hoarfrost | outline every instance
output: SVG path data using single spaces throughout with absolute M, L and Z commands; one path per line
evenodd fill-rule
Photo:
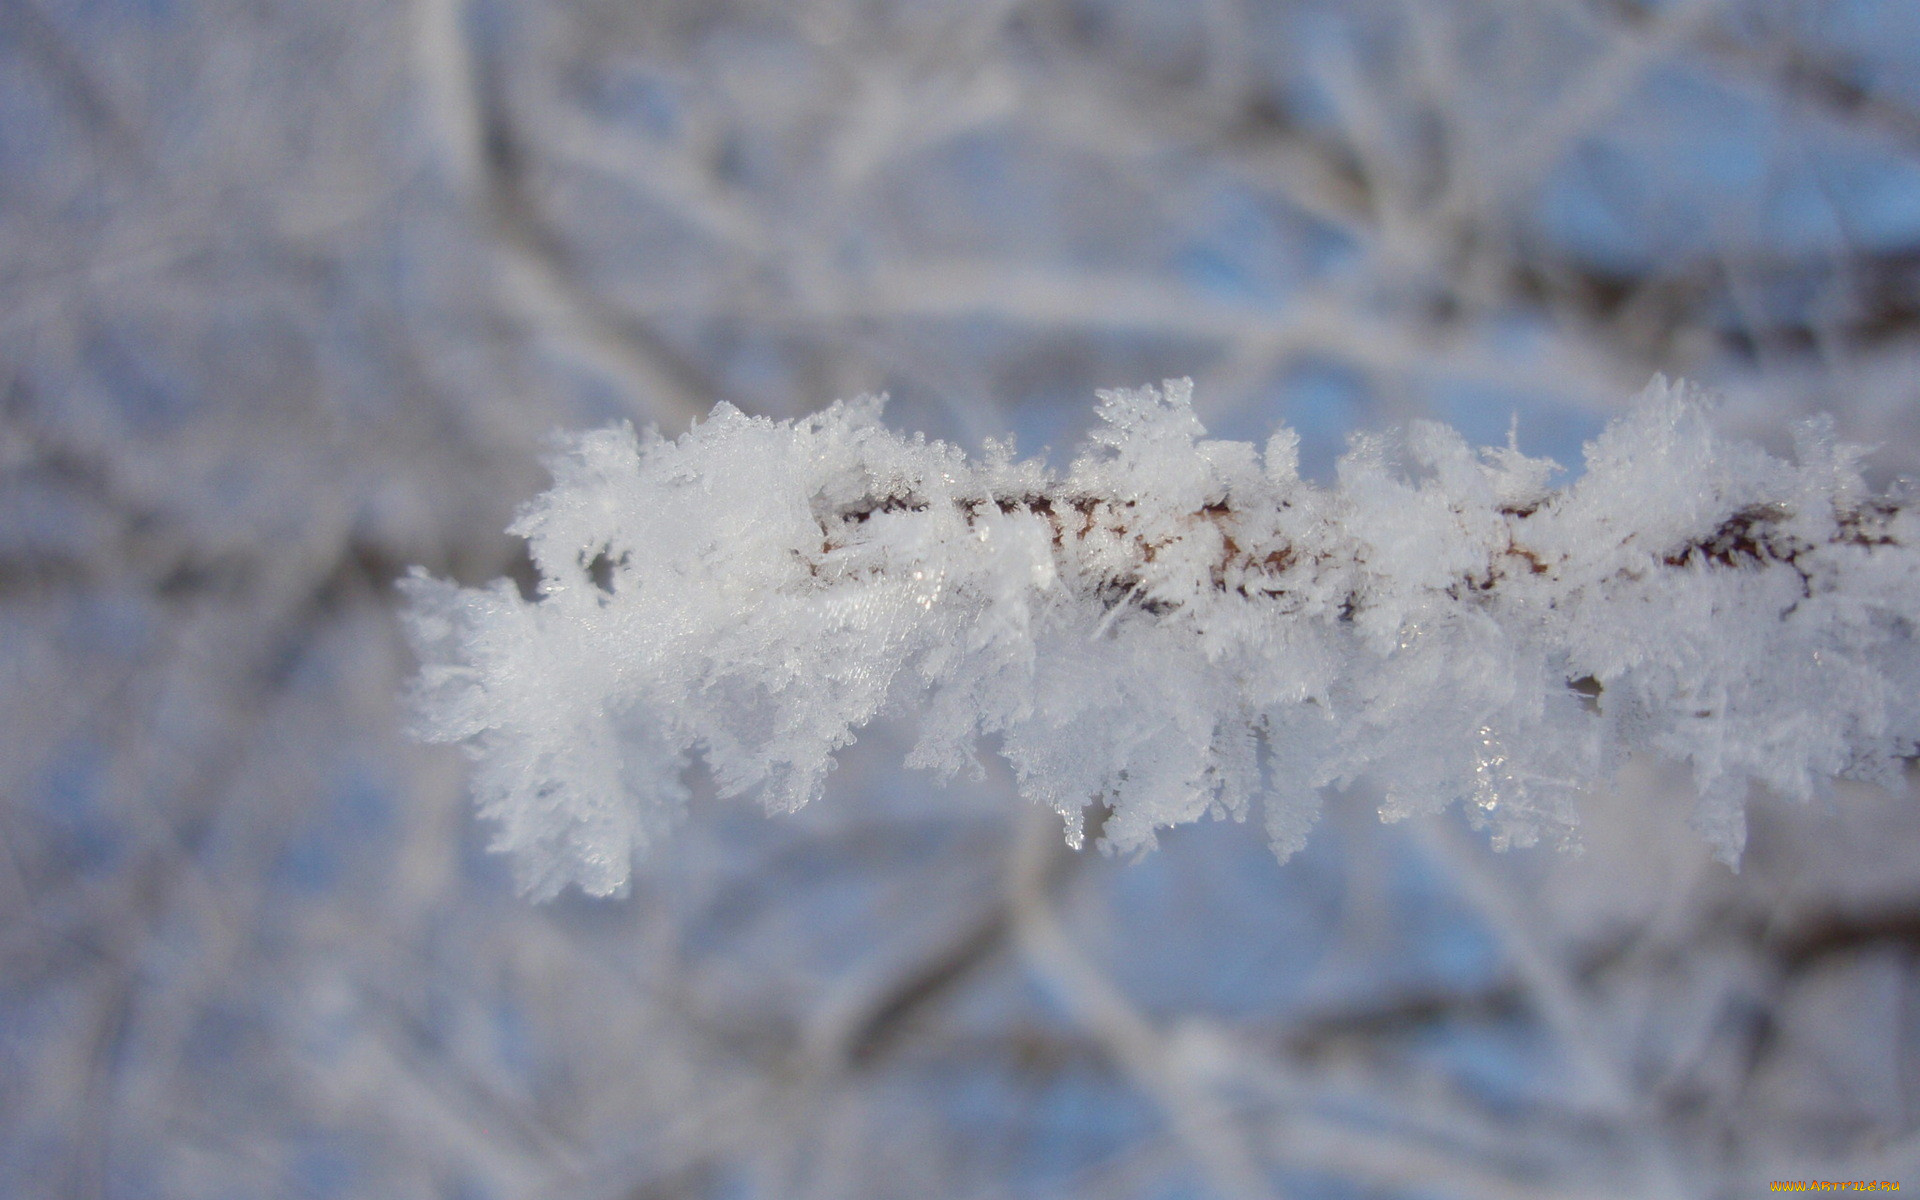
M 1368 777 L 1382 786 L 1388 820 L 1464 801 L 1499 845 L 1573 839 L 1578 798 L 1602 786 L 1630 751 L 1649 751 L 1690 763 L 1700 797 L 1694 821 L 1726 861 L 1738 862 L 1751 787 L 1808 800 L 1838 775 L 1887 780 L 1920 738 L 1915 517 L 1900 499 L 1869 495 L 1851 448 L 1809 425 L 1791 463 L 1714 435 L 1701 398 L 1660 379 L 1589 447 L 1579 481 L 1553 490 L 1554 464 L 1509 448 L 1475 451 L 1448 427 L 1417 422 L 1395 440 L 1357 439 L 1329 489 L 1299 478 L 1294 436 L 1283 430 L 1265 448 L 1204 438 L 1185 382 L 1100 394 L 1101 425 L 1063 478 L 997 444 L 976 462 L 949 446 L 887 431 L 871 398 L 790 423 L 750 418 L 725 405 L 677 442 L 619 427 L 580 436 L 554 463 L 555 485 L 518 518 L 542 577 L 531 603 L 506 583 L 466 590 L 416 572 L 409 581 L 421 736 L 469 746 L 479 800 L 530 891 L 548 897 L 572 881 L 595 895 L 623 890 L 634 858 L 665 834 L 688 802 L 683 770 L 702 754 L 722 795 L 757 792 L 771 810 L 793 811 L 819 796 L 836 751 L 882 712 L 917 711 L 921 734 L 907 761 L 946 777 L 973 768 L 981 737 L 995 734 L 1025 796 L 1059 811 L 1076 846 L 1088 805 L 1104 802 L 1103 844 L 1122 853 L 1152 846 L 1157 832 L 1213 814 L 1243 819 L 1258 796 L 1277 852 L 1301 846 L 1326 786 Z

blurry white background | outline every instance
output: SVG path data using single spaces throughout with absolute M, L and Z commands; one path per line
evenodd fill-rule
M 504 525 L 539 488 L 549 432 L 629 419 L 675 433 L 717 400 L 785 418 L 867 390 L 892 393 L 888 422 L 975 448 L 994 435 L 1064 458 L 1090 419 L 1093 389 L 1190 375 L 1213 433 L 1259 441 L 1281 420 L 1301 429 L 1306 469 L 1325 479 L 1349 434 L 1427 416 L 1565 463 L 1658 370 L 1722 390 L 1725 428 L 1784 450 L 1796 419 L 1829 411 L 1883 484 L 1920 466 L 1920 6 L 1901 0 L 415 0 L 0 0 L 0 1193 L 17 1196 L 562 1198 L 1752 1196 L 1776 1179 L 1920 1179 L 1920 828 L 1909 796 L 1846 788 L 1826 811 L 1757 802 L 1753 841 L 1736 876 L 1688 829 L 1685 773 L 1647 761 L 1589 805 L 1586 854 L 1492 853 L 1463 820 L 1381 826 L 1366 788 L 1335 797 L 1307 852 L 1281 866 L 1256 827 L 1189 827 L 1139 863 L 1065 853 L 1000 775 L 944 790 L 897 766 L 910 729 L 877 727 L 845 755 L 825 801 L 792 818 L 708 802 L 621 901 L 522 902 L 467 809 L 460 756 L 408 742 L 394 579 L 413 562 L 470 584 L 528 569 Z

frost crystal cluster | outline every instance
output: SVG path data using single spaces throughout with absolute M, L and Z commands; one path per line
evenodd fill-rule
M 908 762 L 950 778 L 994 734 L 1026 797 L 1057 809 L 1077 845 L 1088 805 L 1104 803 L 1103 841 L 1125 852 L 1204 814 L 1244 816 L 1257 796 L 1278 852 L 1301 845 L 1326 785 L 1373 779 L 1391 819 L 1463 799 L 1500 843 L 1570 838 L 1577 801 L 1635 750 L 1690 763 L 1699 792 L 1698 824 L 1724 858 L 1739 855 L 1750 787 L 1805 800 L 1839 775 L 1888 780 L 1920 736 L 1916 516 L 1898 499 L 1869 495 L 1850 449 L 1809 425 L 1792 464 L 1713 434 L 1700 401 L 1661 380 L 1587 449 L 1585 473 L 1562 490 L 1547 484 L 1556 464 L 1508 449 L 1473 451 L 1448 427 L 1418 422 L 1393 443 L 1359 439 L 1327 489 L 1299 477 L 1295 435 L 1281 430 L 1264 447 L 1203 438 L 1186 383 L 1100 394 L 1101 425 L 1064 477 L 995 445 L 977 462 L 945 444 L 890 433 L 870 399 L 789 423 L 750 418 L 727 406 L 676 442 L 618 427 L 581 436 L 554 465 L 556 484 L 517 520 L 543 578 L 532 602 L 505 581 L 474 591 L 416 574 L 408 581 L 423 736 L 470 746 L 480 801 L 533 893 L 620 891 L 633 857 L 665 834 L 686 804 L 689 759 L 702 754 L 722 795 L 758 792 L 771 810 L 794 810 L 818 796 L 836 750 L 882 712 L 917 712 L 920 734 Z

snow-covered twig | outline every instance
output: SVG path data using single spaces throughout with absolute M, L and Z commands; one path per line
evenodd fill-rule
M 703 753 L 722 795 L 759 791 L 771 809 L 796 810 L 819 794 L 836 751 L 883 711 L 918 711 L 921 736 L 908 761 L 946 776 L 972 767 L 979 738 L 996 734 L 1026 796 L 1059 811 L 1078 845 L 1083 807 L 1101 798 L 1113 809 L 1103 841 L 1124 852 L 1208 814 L 1243 817 L 1258 794 L 1282 854 L 1302 840 L 1320 787 L 1370 777 L 1385 789 L 1387 817 L 1430 811 L 1463 797 L 1500 844 L 1574 836 L 1577 799 L 1635 750 L 1690 762 L 1701 797 L 1696 821 L 1724 859 L 1738 858 L 1750 785 L 1805 800 L 1838 775 L 1890 780 L 1919 738 L 1915 516 L 1900 498 L 1869 494 L 1852 449 L 1808 426 L 1793 463 L 1715 435 L 1701 400 L 1659 380 L 1588 448 L 1583 476 L 1556 490 L 1553 463 L 1506 448 L 1476 452 L 1445 426 L 1415 422 L 1398 441 L 1359 439 L 1328 488 L 1299 477 L 1295 435 L 1283 429 L 1264 448 L 1203 437 L 1185 384 L 1101 393 L 1102 427 L 1064 476 L 996 444 L 977 462 L 952 447 L 887 431 L 872 400 L 791 423 L 752 419 L 726 407 L 676 442 L 619 428 L 584 435 L 555 463 L 556 485 L 519 518 L 544 581 L 534 601 L 504 583 L 472 591 L 416 574 L 410 581 L 422 735 L 472 746 L 480 801 L 538 895 L 574 882 L 597 894 L 624 888 L 633 856 L 665 832 L 685 802 L 688 758 Z

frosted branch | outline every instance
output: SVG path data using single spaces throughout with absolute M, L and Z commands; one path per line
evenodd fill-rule
M 1359 438 L 1329 488 L 1300 478 L 1294 434 L 1281 430 L 1264 447 L 1203 438 L 1186 383 L 1101 394 L 1101 428 L 1063 476 L 996 444 L 977 462 L 948 445 L 890 433 L 870 399 L 791 423 L 749 418 L 728 406 L 675 442 L 621 427 L 580 436 L 554 464 L 556 482 L 512 527 L 529 541 L 543 584 L 531 602 L 506 583 L 468 590 L 418 574 L 409 580 L 422 736 L 470 746 L 481 805 L 537 895 L 576 882 L 597 895 L 625 887 L 632 857 L 665 833 L 687 801 L 683 770 L 701 753 L 723 796 L 758 792 L 771 810 L 795 810 L 819 795 L 836 752 L 876 715 L 917 712 L 920 736 L 907 761 L 945 776 L 976 768 L 979 739 L 995 735 L 1027 798 L 1059 811 L 1076 846 L 1085 805 L 1106 802 L 1105 845 L 1124 853 L 1205 815 L 1244 817 L 1258 795 L 1280 854 L 1303 843 L 1324 786 L 1369 777 L 1383 787 L 1390 820 L 1464 799 L 1499 844 L 1573 839 L 1577 801 L 1635 750 L 1689 762 L 1701 796 L 1696 821 L 1724 859 L 1738 859 L 1751 786 L 1806 800 L 1839 775 L 1891 780 L 1919 738 L 1915 518 L 1902 499 L 1869 494 L 1852 447 L 1834 444 L 1819 424 L 1801 430 L 1794 463 L 1716 436 L 1701 401 L 1661 380 L 1587 448 L 1584 474 L 1556 490 L 1553 463 L 1504 448 L 1476 452 L 1447 427 L 1415 422 L 1397 442 Z

